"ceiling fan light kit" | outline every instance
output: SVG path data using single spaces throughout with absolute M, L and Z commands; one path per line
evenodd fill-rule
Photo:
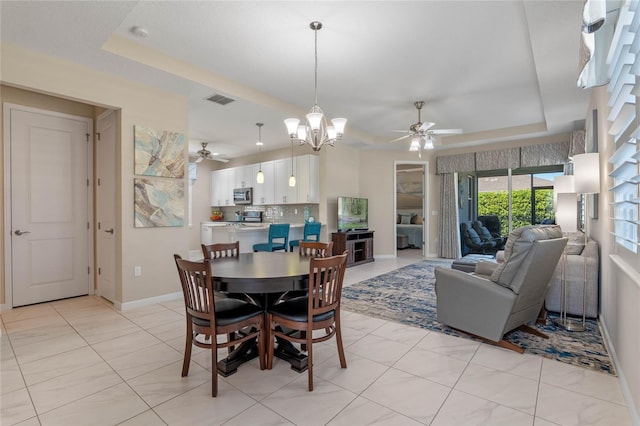
M 328 126 L 326 118 L 322 110 L 317 103 L 317 73 L 318 65 L 317 42 L 317 33 L 322 27 L 322 23 L 317 21 L 310 22 L 310 28 L 314 31 L 315 41 L 315 100 L 314 105 L 306 116 L 306 124 L 300 124 L 300 120 L 295 118 L 290 118 L 283 120 L 291 141 L 297 141 L 301 144 L 307 144 L 311 146 L 314 151 L 319 151 L 325 144 L 333 146 L 335 142 L 341 140 L 343 135 L 347 119 L 343 118 L 335 118 L 331 120 L 332 125 Z
M 442 135 L 459 134 L 463 132 L 462 129 L 430 129 L 436 124 L 433 122 L 421 122 L 421 110 L 426 102 L 422 101 L 415 101 L 414 105 L 418 112 L 418 122 L 411 125 L 410 126 L 408 131 L 401 131 L 409 134 L 407 134 L 390 142 L 396 142 L 411 137 L 411 143 L 409 147 L 409 152 L 418 152 L 420 157 L 422 149 L 429 150 L 434 149 L 435 143 L 432 135 Z

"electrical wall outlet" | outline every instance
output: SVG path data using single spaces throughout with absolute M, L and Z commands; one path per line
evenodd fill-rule
M 134 269 L 134 276 L 138 277 L 142 275 L 141 268 L 140 266 L 135 266 Z

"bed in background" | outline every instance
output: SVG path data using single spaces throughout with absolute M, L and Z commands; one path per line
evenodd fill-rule
M 408 244 L 408 248 L 422 248 L 423 244 L 423 213 L 422 208 L 415 208 L 411 209 L 397 209 L 396 236 L 406 236 L 407 238 L 406 243 Z M 403 240 L 402 238 L 398 238 L 398 248 L 407 248 L 404 244 L 400 245 Z M 422 202 L 420 198 L 420 203 Z
M 423 197 L 422 172 L 406 172 L 399 176 L 396 195 L 396 205 L 397 219 L 396 224 L 397 248 L 422 248 L 423 244 L 423 205 L 424 201 Z

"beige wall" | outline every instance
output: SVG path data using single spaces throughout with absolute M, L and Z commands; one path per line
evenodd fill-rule
M 109 74 L 12 46 L 2 44 L 2 82 L 13 86 L 25 88 L 63 98 L 112 109 L 121 110 L 121 144 L 116 148 L 117 164 L 117 204 L 116 209 L 119 213 L 116 222 L 118 248 L 116 257 L 118 261 L 117 273 L 118 287 L 122 291 L 120 302 L 125 303 L 178 292 L 179 288 L 175 266 L 171 260 L 173 253 L 178 253 L 184 256 L 188 255 L 188 234 L 183 227 L 134 229 L 133 196 L 133 126 L 137 124 L 153 128 L 180 132 L 188 136 L 188 100 L 183 97 L 128 81 Z M 142 266 L 142 277 L 133 277 L 134 266 Z

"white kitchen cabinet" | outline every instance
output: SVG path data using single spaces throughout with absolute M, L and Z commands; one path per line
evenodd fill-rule
M 253 188 L 253 205 L 291 204 L 319 203 L 319 157 L 312 155 L 294 156 L 293 167 L 293 173 L 296 178 L 296 187 L 289 187 L 289 179 L 292 173 L 292 162 L 290 158 L 264 162 L 240 167 L 223 169 L 211 172 L 211 206 L 221 207 L 234 205 L 233 196 L 233 190 L 237 188 Z M 261 166 L 265 180 L 263 184 L 257 184 L 256 175 Z
M 293 161 L 290 158 L 288 159 L 275 160 L 275 202 L 278 204 L 294 204 L 298 202 L 297 195 L 297 182 L 295 187 L 289 187 L 289 179 L 293 172 L 295 177 L 295 168 L 292 172 Z
M 235 171 L 233 188 L 250 188 L 256 186 L 255 175 L 253 171 L 255 165 L 249 165 L 245 166 L 234 168 Z M 257 174 L 257 168 L 256 171 Z
M 228 206 L 233 205 L 233 189 L 230 183 L 234 183 L 232 179 L 233 179 L 235 173 L 234 169 L 230 168 L 228 169 L 224 169 L 211 172 L 211 206 Z
M 296 169 L 297 203 L 301 204 L 306 203 L 319 203 L 319 157 L 314 155 L 305 155 L 296 157 Z
M 274 161 L 261 162 L 261 167 L 264 177 L 264 184 L 259 184 L 255 183 L 253 186 L 253 205 L 268 205 L 275 204 L 275 180 Z M 255 168 L 256 175 L 260 167 L 260 165 L 256 163 Z

